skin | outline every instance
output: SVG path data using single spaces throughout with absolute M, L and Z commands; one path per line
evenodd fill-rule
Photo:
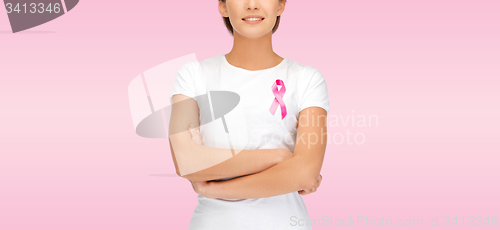
M 208 147 L 201 144 L 196 144 L 189 132 L 188 128 L 191 124 L 199 129 L 199 108 L 196 100 L 182 94 L 177 94 L 172 97 L 172 110 L 169 125 L 169 140 L 173 161 L 178 175 L 191 181 L 208 181 L 218 179 L 252 174 L 262 171 L 276 164 L 292 157 L 293 153 L 283 148 L 271 149 L 241 150 L 234 150 L 237 154 L 233 157 L 230 149 Z
M 199 126 L 198 116 L 199 112 L 196 100 L 180 94 L 172 96 L 173 103 L 169 131 L 176 135 L 169 135 L 169 140 L 173 161 L 178 175 L 191 181 L 206 181 L 237 176 L 248 175 L 260 172 L 287 159 L 294 154 L 285 149 L 238 150 L 234 157 L 225 149 L 205 147 L 201 145 L 192 145 L 188 131 L 189 124 L 193 124 L 195 128 Z M 221 15 L 229 17 L 233 22 L 235 38 L 233 48 L 230 53 L 226 54 L 226 58 L 230 64 L 249 70 L 255 70 L 269 68 L 277 65 L 284 60 L 272 50 L 271 34 L 277 17 L 283 12 L 285 1 L 271 0 L 263 1 L 229 0 L 225 3 L 219 0 L 219 8 Z M 249 25 L 240 19 L 251 14 L 262 15 L 266 19 L 257 25 Z M 176 103 L 184 100 L 190 103 Z
M 194 191 L 201 195 L 211 198 L 222 198 L 223 195 L 219 195 L 222 188 L 218 188 L 214 185 L 218 183 L 223 183 L 221 182 L 210 182 L 202 181 L 202 182 L 190 180 Z M 202 137 L 199 131 L 199 126 L 197 129 L 190 125 L 189 131 L 191 138 L 193 142 L 199 145 L 203 145 Z M 311 193 L 315 192 L 320 185 L 322 177 L 318 172 L 318 177 L 316 183 L 303 190 L 299 190 L 298 193 L 301 195 L 307 195 Z M 308 116 L 302 115 L 302 119 L 308 119 L 305 117 L 310 117 L 313 119 L 319 116 Z M 287 159 L 292 158 L 289 156 L 287 157 L 279 162 L 282 162 Z M 319 107 L 315 107 L 310 109 L 311 111 Z M 302 110 L 305 111 L 309 110 L 309 108 Z M 210 188 L 209 183 L 213 183 Z M 318 126 L 323 128 L 323 125 Z M 307 127 L 306 125 L 301 127 Z M 229 198 L 228 196 L 224 198 Z M 259 196 L 255 198 L 260 198 Z M 306 132 L 302 132 L 303 134 Z
M 273 51 L 272 44 L 272 30 L 276 22 L 277 16 L 281 16 L 285 8 L 286 1 L 270 0 L 226 0 L 226 2 L 219 1 L 219 11 L 222 16 L 229 17 L 234 33 L 234 40 L 232 50 L 225 55 L 228 62 L 234 66 L 249 70 L 259 70 L 273 67 L 281 63 L 284 59 Z M 265 18 L 261 23 L 253 25 L 247 23 L 241 19 L 249 15 L 259 15 Z
M 303 196 L 315 192 L 321 183 L 322 178 L 320 174 L 326 147 L 326 141 L 319 141 L 313 137 L 322 137 L 326 140 L 326 111 L 319 107 L 309 107 L 299 112 L 299 123 L 297 131 L 297 140 L 292 158 L 288 157 L 260 172 L 226 181 L 219 182 L 207 181 L 196 181 L 190 180 L 194 190 L 199 194 L 211 198 L 244 199 L 260 198 L 280 195 L 296 191 Z M 279 64 L 283 59 L 272 50 L 272 29 L 275 24 L 277 16 L 283 13 L 286 2 L 277 0 L 228 0 L 225 3 L 219 0 L 219 11 L 222 16 L 230 18 L 234 31 L 234 41 L 232 50 L 225 55 L 228 62 L 232 65 L 249 70 L 257 70 L 270 68 Z M 245 23 L 242 18 L 248 15 L 260 15 L 266 19 L 260 23 L 253 25 Z M 200 134 L 194 129 L 190 129 L 189 133 L 192 141 L 198 145 L 203 145 Z M 300 122 L 304 120 L 310 122 Z

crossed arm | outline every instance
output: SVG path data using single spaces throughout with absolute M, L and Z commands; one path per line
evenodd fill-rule
M 227 149 L 209 147 L 197 144 L 193 141 L 188 129 L 190 123 L 195 127 L 199 127 L 199 109 L 196 101 L 189 97 L 181 94 L 177 94 L 172 97 L 172 111 L 169 126 L 169 140 L 172 157 L 176 170 L 177 175 L 189 180 L 201 182 L 225 178 L 247 175 L 262 171 L 276 164 L 292 157 L 292 153 L 283 148 L 273 149 L 241 150 L 235 150 L 238 154 L 232 156 L 231 150 Z
M 310 107 L 302 110 L 299 114 L 299 118 L 296 144 L 293 155 L 283 149 L 243 150 L 237 155 L 214 166 L 182 177 L 195 182 L 197 192 L 209 198 L 248 199 L 274 196 L 292 192 L 316 188 L 326 149 L 326 111 L 319 107 Z M 191 123 L 198 127 L 198 112 L 196 101 L 183 95 L 174 95 L 172 99 L 174 104 L 179 100 L 193 100 L 192 105 L 185 108 L 172 108 L 171 128 L 173 123 L 186 130 L 182 139 L 185 146 L 192 146 L 191 151 L 200 151 L 209 150 L 216 154 L 224 149 L 211 148 L 193 144 L 188 128 Z M 210 180 L 242 175 L 246 176 L 220 182 L 210 182 Z M 180 176 L 178 167 L 172 147 L 172 137 L 171 144 L 172 155 L 177 172 Z M 185 115 L 174 115 L 182 111 Z M 174 142 L 180 142 L 177 138 Z

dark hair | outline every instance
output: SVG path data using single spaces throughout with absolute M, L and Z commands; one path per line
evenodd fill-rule
M 234 36 L 234 31 L 230 21 L 229 17 L 222 17 L 226 27 L 230 33 Z M 279 25 L 280 21 L 280 16 L 277 16 L 277 19 L 275 25 L 272 30 L 273 35 L 274 33 L 277 29 Z M 225 0 L 218 0 L 225 3 L 227 1 Z M 285 1 L 286 2 L 288 0 L 279 0 L 281 3 L 281 1 Z

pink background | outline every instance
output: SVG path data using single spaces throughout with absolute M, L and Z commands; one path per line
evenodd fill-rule
M 439 226 L 443 229 L 445 216 L 465 217 L 465 226 L 447 226 L 451 229 L 474 229 L 468 225 L 468 216 L 490 218 L 490 226 L 483 224 L 479 229 L 493 229 L 491 218 L 500 215 L 499 206 L 500 100 L 500 2 L 491 0 L 469 1 L 371 1 L 289 0 L 280 27 L 273 37 L 273 48 L 279 55 L 320 70 L 327 80 L 330 99 L 330 123 L 337 117 L 377 115 L 379 123 L 368 127 L 360 127 L 351 123 L 330 126 L 328 133 L 338 141 L 329 143 L 322 171 L 323 181 L 317 192 L 303 197 L 312 220 L 326 216 L 339 220 L 360 217 L 391 219 L 395 226 L 397 219 L 423 219 L 423 226 L 418 229 L 437 228 L 428 226 L 428 219 L 439 217 Z M 199 60 L 230 52 L 233 40 L 222 23 L 216 1 L 153 1 L 82 1 L 66 15 L 35 28 L 12 34 L 6 12 L 0 16 L 0 229 L 73 229 L 187 229 L 191 215 L 197 203 L 196 194 L 186 179 L 170 176 L 174 171 L 167 140 L 142 138 L 135 134 L 129 107 L 127 88 L 131 80 L 142 72 L 163 62 L 195 52 Z M 355 144 L 339 139 L 348 132 L 364 134 L 365 143 Z M 354 226 L 314 226 L 313 229 L 350 228 Z M 378 228 L 361 224 L 357 228 Z

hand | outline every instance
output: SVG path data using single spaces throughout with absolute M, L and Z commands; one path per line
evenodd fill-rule
M 320 185 L 322 178 L 321 174 L 317 174 L 319 175 L 315 186 L 312 188 L 307 189 L 298 191 L 299 194 L 302 195 L 307 195 L 311 193 L 316 192 L 317 189 Z
M 191 135 L 192 141 L 196 143 L 196 144 L 203 145 L 203 140 L 200 133 L 199 129 L 200 129 L 199 127 L 195 128 L 194 127 L 192 124 L 190 124 L 189 129 L 189 131 Z
M 209 189 L 209 184 L 213 182 L 201 181 L 196 181 L 188 180 L 190 181 L 195 192 L 200 195 L 208 198 L 212 198 L 214 197 L 209 197 L 208 193 Z M 191 138 L 194 143 L 201 145 L 203 145 L 203 141 L 199 130 L 199 127 L 195 128 L 192 124 L 190 124 L 189 129 L 189 133 L 191 134 Z
M 200 195 L 210 198 L 211 197 L 208 197 L 206 193 L 207 192 L 208 184 L 211 182 L 203 181 L 194 181 L 188 180 L 190 181 L 195 192 Z

